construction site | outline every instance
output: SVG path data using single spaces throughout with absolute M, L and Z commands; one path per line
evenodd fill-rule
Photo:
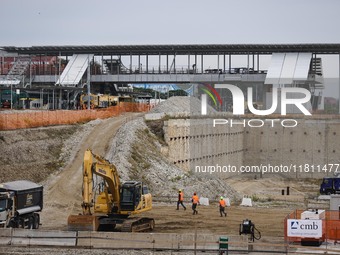
M 317 54 L 335 54 L 340 45 L 284 45 L 280 47 L 257 45 L 204 45 L 171 47 L 159 46 L 98 47 L 20 47 L 3 47 L 0 77 L 1 96 L 6 95 L 0 115 L 0 198 L 5 204 L 0 204 L 0 254 L 93 254 L 340 254 L 339 182 L 340 120 L 338 113 L 326 114 L 323 108 L 323 88 L 322 59 Z M 167 100 L 160 100 L 161 92 L 155 97 L 133 89 L 132 83 L 156 83 L 166 84 L 174 82 L 186 92 L 187 96 L 172 96 L 166 90 Z M 246 68 L 232 66 L 232 56 L 248 53 Z M 217 56 L 216 68 L 205 68 L 203 57 L 207 54 Z M 267 69 L 261 68 L 260 54 L 270 54 L 272 62 Z M 159 63 L 155 69 L 148 66 L 148 55 L 141 61 L 141 51 L 145 51 Z M 186 57 L 185 69 L 176 67 L 175 57 L 183 53 Z M 249 95 L 240 107 L 235 100 L 236 91 Z M 197 214 L 192 214 L 193 194 L 198 194 Z M 302 97 L 294 92 L 309 94 L 308 102 L 297 103 Z M 226 216 L 222 217 L 220 200 L 225 201 Z M 286 104 L 278 104 L 276 99 L 283 102 L 286 97 L 293 101 Z M 183 204 L 178 207 L 179 193 L 184 195 Z M 267 109 L 273 109 L 270 114 L 259 114 Z M 30 100 L 30 93 L 40 98 Z M 106 58 L 101 55 L 104 50 L 110 57 Z M 66 58 L 62 62 L 60 56 L 66 53 Z M 10 59 L 9 54 L 19 54 Z M 137 68 L 133 63 L 138 57 Z M 18 68 L 25 61 L 25 68 Z M 296 225 L 303 230 L 298 233 Z M 22 195 L 25 202 L 19 203 Z M 100 55 L 101 61 L 94 61 Z M 171 53 L 174 60 L 169 62 Z

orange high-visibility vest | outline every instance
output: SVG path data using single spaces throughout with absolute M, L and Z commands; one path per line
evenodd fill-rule
M 192 198 L 193 204 L 197 204 L 199 201 L 199 197 L 197 195 L 193 195 Z
M 219 205 L 222 207 L 225 207 L 226 205 L 225 201 L 223 199 L 219 201 Z
M 179 193 L 180 197 L 180 201 L 184 201 L 184 196 L 183 192 L 181 192 Z

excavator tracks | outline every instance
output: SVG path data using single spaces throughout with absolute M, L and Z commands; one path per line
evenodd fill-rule
M 150 218 L 134 218 L 125 220 L 122 225 L 121 232 L 137 232 L 150 231 L 154 229 L 155 224 L 154 219 Z

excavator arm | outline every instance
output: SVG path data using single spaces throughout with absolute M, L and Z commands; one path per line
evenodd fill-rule
M 94 205 L 94 203 L 93 176 L 96 175 L 102 177 L 107 185 L 107 189 L 103 195 L 101 195 L 105 197 L 108 208 L 107 214 L 111 212 L 109 207 L 114 206 L 116 212 L 120 212 L 120 181 L 118 173 L 116 167 L 108 161 L 99 156 L 95 154 L 90 150 L 86 150 L 84 157 L 83 178 L 83 204 L 82 202 L 83 215 L 92 215 L 91 209 Z M 96 162 L 93 161 L 95 158 Z

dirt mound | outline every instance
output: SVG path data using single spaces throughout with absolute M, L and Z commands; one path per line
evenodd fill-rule
M 222 195 L 227 195 L 231 198 L 236 199 L 240 198 L 237 192 L 230 187 L 224 182 L 213 176 L 204 176 L 198 175 L 192 172 L 186 172 L 169 162 L 162 152 L 164 148 L 159 137 L 153 134 L 145 123 L 143 118 L 139 118 L 129 122 L 122 126 L 117 133 L 112 142 L 112 146 L 106 157 L 116 165 L 120 172 L 122 180 L 141 180 L 147 183 L 153 194 L 160 197 L 176 196 L 178 189 L 183 189 L 187 194 L 191 194 L 197 192 L 202 196 L 214 199 Z
M 162 102 L 150 111 L 150 113 L 164 113 L 172 115 L 175 115 L 181 113 L 187 115 L 200 115 L 201 113 L 201 102 L 198 98 L 185 96 L 177 96 L 175 97 L 171 97 L 165 101 Z M 210 106 L 208 106 L 208 113 L 212 113 L 217 112 Z
M 65 141 L 75 134 L 82 131 L 83 127 L 79 125 L 72 125 L 70 126 L 64 126 L 44 128 L 29 129 L 12 131 L 4 131 L 0 132 L 0 155 L 1 169 L 0 178 L 1 182 L 11 181 L 21 179 L 26 179 L 35 182 L 40 182 L 44 180 L 52 173 L 64 165 L 67 160 L 66 154 L 62 155 Z

